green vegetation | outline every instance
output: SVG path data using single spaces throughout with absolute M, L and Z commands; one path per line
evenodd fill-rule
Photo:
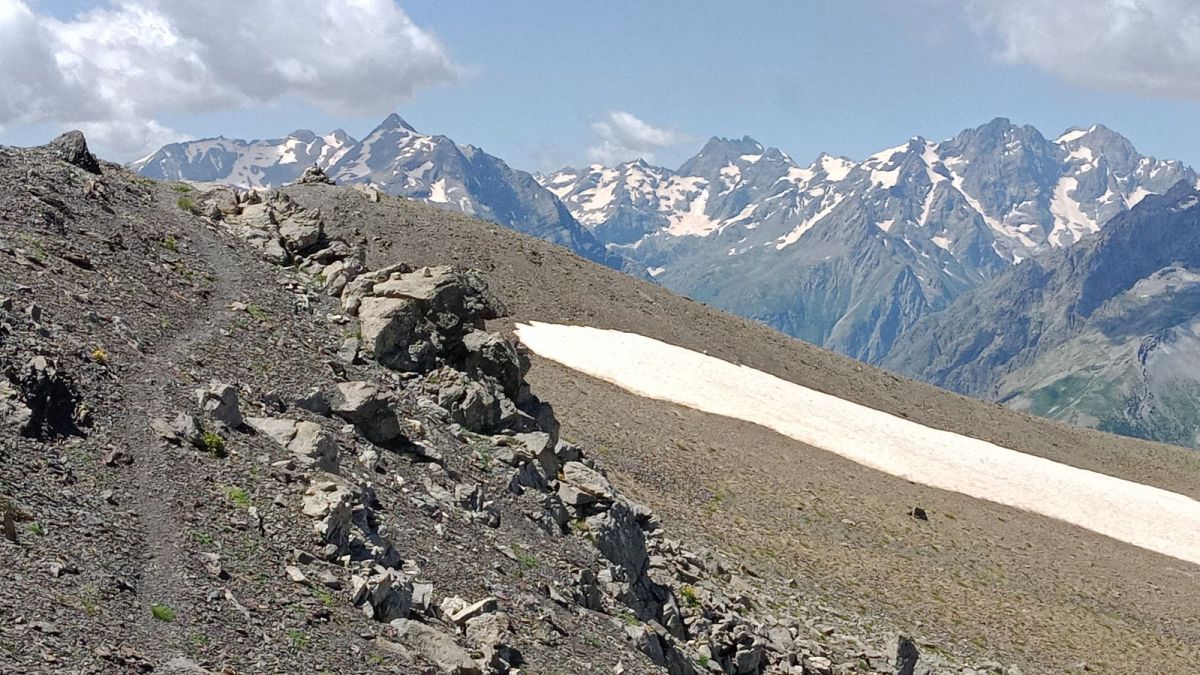
M 728 494 L 723 489 L 717 489 L 704 504 L 704 509 L 710 513 L 717 510 L 728 498 Z
M 680 589 L 680 594 L 688 607 L 697 608 L 701 606 L 701 602 L 698 598 L 694 587 L 685 583 Z
M 250 303 L 245 310 L 247 314 L 261 322 L 265 322 L 268 316 L 265 310 L 258 306 Z
M 313 588 L 313 594 L 325 607 L 332 607 L 335 603 L 335 598 L 331 592 L 323 588 Z
M 157 604 L 152 604 L 150 608 L 152 616 L 156 619 L 165 622 L 173 622 L 176 618 L 177 614 L 175 610 L 168 605 L 155 603 Z
M 45 535 L 45 530 L 43 526 L 39 523 L 35 521 L 30 523 L 25 526 L 26 531 L 32 534 L 36 535 L 41 536 Z
M 174 253 L 178 253 L 178 243 L 173 235 L 167 235 L 160 242 L 163 247 L 169 251 Z
M 1053 411 L 1059 407 L 1069 405 L 1078 400 L 1087 389 L 1091 378 L 1079 375 L 1069 375 L 1047 386 L 1036 390 L 1031 393 L 1031 412 L 1045 416 L 1053 416 Z
M 195 648 L 200 649 L 209 646 L 211 643 L 211 639 L 204 634 L 196 633 L 189 636 L 189 641 Z
M 220 457 L 225 456 L 225 441 L 222 436 L 210 431 L 203 432 L 201 441 L 204 449 L 215 456 Z
M 519 550 L 516 552 L 517 560 L 522 569 L 536 569 L 539 565 L 539 561 L 533 553 L 527 550 Z
M 180 196 L 176 203 L 179 208 L 194 215 L 199 215 L 200 209 L 194 200 L 187 196 Z
M 619 617 L 628 625 L 633 626 L 640 626 L 642 623 L 635 615 L 627 611 L 623 611 L 619 613 Z
M 172 183 L 172 189 L 180 193 L 188 193 L 193 191 L 195 189 L 190 184 L 184 183 Z
M 249 494 L 243 489 L 238 487 L 230 487 L 225 490 L 225 495 L 231 502 L 240 507 L 245 508 L 249 508 L 252 504 Z
M 493 459 L 490 447 L 486 444 L 473 445 L 473 448 L 479 461 L 481 468 L 486 471 L 491 469 Z
M 306 649 L 310 643 L 310 638 L 297 629 L 288 629 L 287 634 L 294 648 L 299 649 Z

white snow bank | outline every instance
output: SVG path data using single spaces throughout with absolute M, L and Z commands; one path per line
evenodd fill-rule
M 575 370 L 609 382 L 636 394 L 754 423 L 874 469 L 924 485 L 955 492 L 1055 518 L 1151 551 L 1200 564 L 1200 502 L 1179 494 L 1047 460 L 965 436 L 934 429 L 789 382 L 760 371 L 637 335 L 617 331 L 534 322 L 517 326 L 518 338 L 537 354 Z

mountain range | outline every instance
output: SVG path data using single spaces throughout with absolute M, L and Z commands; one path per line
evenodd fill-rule
M 897 344 L 883 366 L 973 396 L 1000 401 L 1019 409 L 1081 425 L 1195 447 L 1200 444 L 1200 317 L 1200 191 L 1183 180 L 1164 195 L 1149 195 L 1136 207 L 1113 218 L 1097 236 L 1082 244 L 1023 262 L 954 302 L 944 311 L 919 321 Z
M 1129 364 L 1138 362 L 1139 347 L 1125 339 L 1105 343 L 1062 335 L 1062 357 L 1085 368 L 1107 368 L 1111 374 L 1094 382 L 1120 391 L 1099 395 L 1074 380 L 1066 399 L 1050 394 L 1065 385 L 1029 375 L 1044 366 L 1042 352 L 978 361 L 982 323 L 971 312 L 1003 308 L 1037 290 L 1048 312 L 1078 305 L 1070 290 L 1045 294 L 1032 270 L 1074 265 L 1080 252 L 1100 246 L 1109 223 L 1154 221 L 1152 196 L 1197 183 L 1197 173 L 1180 162 L 1144 156 L 1123 136 L 1101 125 L 1073 128 L 1054 138 L 1001 118 L 938 142 L 918 137 L 859 161 L 823 154 L 806 166 L 751 138 L 711 138 L 698 153 L 673 170 L 637 160 L 613 166 L 570 167 L 539 176 L 511 169 L 500 159 L 442 136 L 425 136 L 393 114 L 360 142 L 339 131 L 322 136 L 302 130 L 277 140 L 239 141 L 220 138 L 170 145 L 133 164 L 134 170 L 154 178 L 268 187 L 292 182 L 311 164 L 323 167 L 337 183 L 373 184 L 381 190 L 483 218 L 568 247 L 591 260 L 651 278 L 669 289 L 856 358 L 959 391 L 1073 422 L 1177 443 L 1196 444 L 1182 411 L 1192 399 L 1182 393 L 1196 376 L 1171 372 L 1172 388 L 1148 399 L 1145 373 Z M 1190 270 L 1185 264 L 1173 273 L 1152 264 L 1137 273 L 1157 288 L 1158 302 L 1184 303 L 1181 309 L 1149 313 L 1132 307 L 1142 326 L 1136 344 L 1175 335 L 1188 305 L 1176 292 Z M 1174 255 L 1172 241 L 1131 235 L 1130 245 L 1146 248 L 1145 261 Z M 992 332 L 994 350 L 1008 350 L 1018 323 L 1002 313 L 990 317 L 1006 330 Z M 1044 336 L 1035 331 L 1014 343 L 1031 350 Z M 1099 279 L 1110 273 L 1102 265 L 1092 272 Z
M 1102 126 L 1072 130 L 1051 141 L 1033 128 L 997 119 L 938 143 L 917 137 L 858 162 L 823 154 L 806 167 L 750 138 L 710 140 L 699 153 L 674 171 L 636 161 L 613 167 L 567 168 L 544 177 L 542 182 L 565 202 L 576 218 L 612 248 L 648 267 L 657 281 L 681 293 L 771 325 L 790 334 L 876 364 L 891 352 L 894 341 L 920 318 L 943 309 L 957 297 L 1021 261 L 1044 252 L 1073 245 L 1149 194 L 1164 192 L 1180 180 L 1196 181 L 1196 173 L 1179 163 L 1141 156 L 1125 138 Z
M 277 187 L 297 180 L 308 167 L 316 165 L 339 183 L 372 185 L 389 194 L 417 199 L 482 218 L 566 247 L 591 260 L 620 269 L 628 267 L 626 259 L 609 251 L 572 217 L 568 210 L 528 173 L 512 169 L 503 161 L 471 145 L 459 145 L 445 136 L 420 134 L 397 114 L 391 115 L 359 142 L 341 130 L 320 136 L 308 130 L 298 130 L 282 138 L 246 141 L 218 137 L 168 145 L 133 163 L 130 168 L 150 178 L 234 185 L 251 188 Z

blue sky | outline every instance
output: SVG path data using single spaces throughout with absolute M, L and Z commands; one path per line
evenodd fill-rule
M 294 87 L 261 101 L 185 107 L 150 102 L 136 113 L 175 133 L 199 136 L 271 137 L 302 127 L 324 132 L 339 126 L 360 137 L 392 107 L 422 132 L 445 134 L 460 142 L 474 144 L 520 168 L 545 171 L 566 164 L 584 164 L 599 140 L 595 124 L 614 111 L 624 111 L 669 135 L 651 150 L 655 161 L 672 167 L 696 151 L 709 136 L 752 136 L 805 162 L 823 151 L 860 158 L 919 134 L 938 140 L 998 116 L 1033 125 L 1051 137 L 1071 126 L 1101 122 L 1128 136 L 1142 152 L 1200 165 L 1200 135 L 1191 130 L 1200 110 L 1195 94 L 1169 82 L 1155 90 L 1144 89 L 1145 74 L 1134 72 L 1124 79 L 1106 74 L 1120 71 L 1073 47 L 1047 52 L 1042 43 L 1068 42 L 1119 17 L 1101 12 L 1066 21 L 1033 0 L 1013 0 L 1010 10 L 971 10 L 950 0 L 804 2 L 634 2 L 588 3 L 529 0 L 521 2 L 400 2 L 399 7 L 424 34 L 434 36 L 455 72 L 411 88 L 402 73 L 371 71 L 388 53 L 363 54 L 362 76 L 341 98 L 373 90 L 371 105 L 329 104 L 312 91 Z M 31 118 L 0 127 L 0 143 L 39 143 L 65 120 Z M 114 10 L 110 2 L 71 0 L 35 3 L 25 2 L 33 13 L 72 22 L 86 9 Z M 1124 40 L 1152 39 L 1190 9 L 1174 0 L 1147 0 L 1160 8 L 1154 22 Z M 1200 78 L 1195 59 L 1164 61 L 1161 68 L 1180 82 Z M 1051 33 L 1041 44 L 1020 43 L 1031 20 Z M 167 7 L 156 0 L 130 0 L 133 5 Z M 315 46 L 305 51 L 315 59 L 331 58 Z M 121 148 L 130 155 L 142 135 Z M 1107 0 L 1089 0 L 1088 12 Z M 1088 72 L 1088 59 L 1104 73 Z

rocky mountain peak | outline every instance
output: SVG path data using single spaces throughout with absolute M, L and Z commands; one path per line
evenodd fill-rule
M 1060 136 L 1057 142 L 1069 151 L 1069 159 L 1081 159 L 1085 161 L 1092 161 L 1101 156 L 1113 170 L 1122 173 L 1128 173 L 1135 169 L 1141 157 L 1129 139 L 1102 125 L 1096 124 L 1086 129 L 1072 129 Z
M 382 130 L 404 130 L 412 133 L 416 133 L 416 129 L 407 122 L 398 114 L 393 112 L 384 119 L 376 128 L 377 131 Z
M 1007 118 L 997 117 L 991 121 L 973 129 L 965 130 L 950 140 L 942 144 L 945 156 L 960 157 L 966 161 L 974 161 L 978 158 L 986 156 L 1045 156 L 1055 154 L 1052 145 L 1036 128 L 1029 125 L 1017 126 Z
M 764 146 L 749 136 L 745 136 L 740 139 L 713 137 L 706 143 L 698 154 L 687 160 L 679 167 L 677 173 L 681 175 L 711 177 L 719 175 L 720 169 L 729 164 L 749 160 L 744 158 L 760 158 L 764 152 Z

